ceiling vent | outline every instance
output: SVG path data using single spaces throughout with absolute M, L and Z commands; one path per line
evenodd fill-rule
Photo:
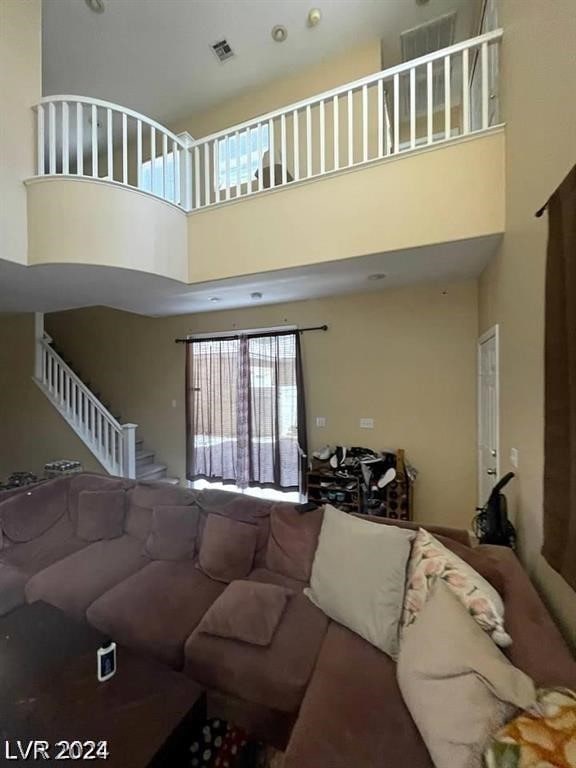
M 456 13 L 452 13 L 440 17 L 424 24 L 401 33 L 401 43 L 402 61 L 406 62 L 454 44 Z
M 234 56 L 234 52 L 226 39 L 223 39 L 214 43 L 210 46 L 212 50 L 220 62 L 224 62 Z

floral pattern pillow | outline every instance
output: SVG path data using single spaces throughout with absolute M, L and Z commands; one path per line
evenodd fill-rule
M 428 532 L 420 528 L 413 543 L 411 555 L 408 565 L 401 629 L 402 634 L 416 621 L 419 613 L 428 599 L 436 579 L 440 578 L 460 601 L 475 620 L 492 638 L 498 646 L 507 647 L 513 642 L 504 629 L 504 606 L 499 594 L 481 575 Z

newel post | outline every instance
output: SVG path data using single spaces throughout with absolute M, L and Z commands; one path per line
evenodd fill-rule
M 194 139 L 187 131 L 177 134 L 185 148 L 181 150 L 181 181 L 181 195 L 182 207 L 187 211 L 192 211 L 192 177 L 193 173 L 192 168 L 192 148 L 194 144 Z
M 42 342 L 44 338 L 44 313 L 35 313 L 34 320 L 34 334 L 35 338 L 34 343 L 34 376 L 37 381 L 43 381 L 43 351 Z
M 122 475 L 133 480 L 136 476 L 136 430 L 138 425 L 130 423 L 122 425 Z

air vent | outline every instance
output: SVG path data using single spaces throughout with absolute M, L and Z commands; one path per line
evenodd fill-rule
M 432 52 L 454 44 L 456 13 L 452 13 L 440 17 L 424 24 L 401 33 L 401 49 L 403 62 L 409 61 Z
M 217 58 L 222 62 L 226 61 L 234 56 L 234 52 L 231 47 L 227 40 L 223 39 L 214 43 L 210 46 Z

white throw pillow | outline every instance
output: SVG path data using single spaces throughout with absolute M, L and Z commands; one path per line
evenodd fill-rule
M 535 689 L 531 680 L 525 673 L 513 666 L 474 620 L 444 582 L 437 580 L 430 597 L 412 628 L 406 634 L 401 645 L 397 669 L 398 682 L 404 700 L 437 768 L 481 768 L 483 753 L 491 736 L 513 716 L 517 707 L 526 708 L 535 701 Z
M 381 650 L 395 658 L 398 651 L 398 628 L 402 610 L 407 566 L 413 532 L 391 526 L 363 520 L 326 505 L 317 548 L 312 568 L 311 585 L 304 592 L 326 615 L 347 627 Z

